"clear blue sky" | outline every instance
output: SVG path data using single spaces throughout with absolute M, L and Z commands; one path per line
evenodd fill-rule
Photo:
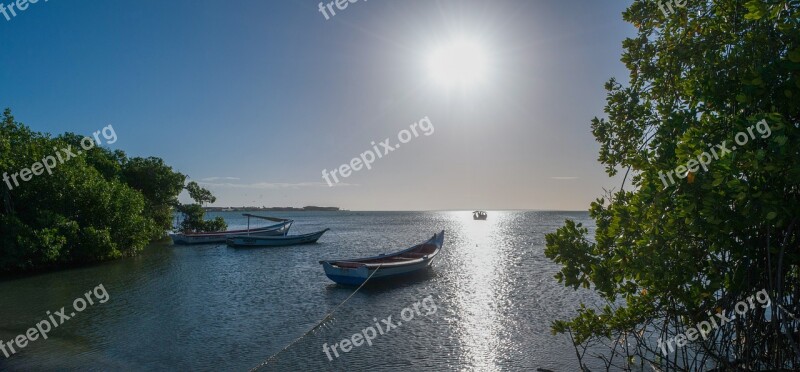
M 131 156 L 157 156 L 216 193 L 219 205 L 295 206 L 329 205 L 358 210 L 524 209 L 583 209 L 606 188 L 619 186 L 619 179 L 609 179 L 596 159 L 598 147 L 590 133 L 590 118 L 602 115 L 605 99 L 604 82 L 612 76 L 627 82 L 627 72 L 619 61 L 622 40 L 635 32 L 620 16 L 628 2 L 584 0 L 489 1 L 453 0 L 358 0 L 328 20 L 318 11 L 318 2 L 293 0 L 40 1 L 8 21 L 0 16 L 0 106 L 11 108 L 18 120 L 39 131 L 88 134 L 111 123 L 120 139 L 110 148 L 123 150 Z M 448 89 L 437 83 L 426 64 L 434 50 L 462 39 L 477 40 L 487 65 L 482 82 L 462 89 Z M 389 136 L 396 143 L 396 134 L 427 115 L 435 127 L 434 135 L 418 137 L 373 164 L 373 169 L 354 172 L 341 186 L 328 187 L 320 172 L 337 168 Z

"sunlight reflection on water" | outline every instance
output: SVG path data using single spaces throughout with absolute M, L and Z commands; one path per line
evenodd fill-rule
M 247 370 L 256 366 L 300 336 L 352 293 L 354 288 L 338 286 L 326 278 L 318 260 L 360 257 L 395 251 L 422 242 L 441 229 L 446 229 L 445 245 L 429 275 L 422 279 L 362 290 L 350 299 L 323 328 L 294 344 L 266 370 L 483 370 L 577 370 L 573 349 L 564 335 L 550 335 L 550 321 L 572 315 L 580 300 L 591 304 L 592 298 L 586 291 L 571 291 L 552 279 L 559 267 L 544 257 L 544 234 L 555 230 L 567 217 L 587 222 L 587 213 L 490 211 L 486 221 L 473 221 L 471 211 L 446 212 L 363 212 L 275 214 L 296 219 L 293 235 L 332 227 L 319 244 L 275 249 L 238 250 L 219 245 L 186 247 L 154 246 L 140 257 L 0 283 L 0 296 L 15 300 L 0 302 L 0 337 L 7 339 L 23 331 L 49 310 L 58 309 L 87 289 L 103 282 L 112 300 L 80 315 L 75 321 L 60 327 L 50 340 L 31 345 L 0 368 L 12 370 L 51 369 L 75 369 L 91 365 L 99 369 L 157 370 L 178 369 Z M 375 340 L 372 346 L 357 348 L 330 362 L 322 351 L 323 344 L 337 342 L 392 314 L 397 320 L 401 309 L 430 295 L 439 309 L 434 315 L 420 317 Z M 222 214 L 234 227 L 247 222 L 237 213 Z

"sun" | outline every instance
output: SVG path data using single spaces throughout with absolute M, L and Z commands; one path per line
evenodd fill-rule
M 453 87 L 466 88 L 473 86 L 485 81 L 488 70 L 489 61 L 487 52 L 480 42 L 467 39 L 457 39 L 433 50 L 427 59 L 427 69 L 429 77 L 435 82 L 449 88 Z

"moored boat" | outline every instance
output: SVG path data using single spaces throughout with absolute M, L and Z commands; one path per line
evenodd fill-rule
M 261 236 L 283 236 L 287 234 L 291 226 L 294 221 L 292 220 L 244 214 L 248 219 L 248 228 L 244 230 L 231 230 L 218 232 L 196 233 L 186 233 L 178 232 L 169 234 L 174 244 L 179 245 L 206 244 L 225 243 L 228 238 L 232 236 L 244 235 Z M 279 223 L 257 228 L 249 228 L 251 217 L 267 220 Z
M 427 241 L 404 250 L 391 254 L 383 254 L 378 256 L 358 259 L 321 261 L 327 277 L 337 283 L 347 285 L 362 285 L 367 279 L 374 280 L 389 280 L 417 273 L 430 267 L 434 259 L 442 248 L 444 240 L 444 229 Z
M 271 247 L 286 246 L 316 243 L 324 233 L 331 229 L 327 229 L 309 234 L 286 236 L 264 236 L 244 235 L 230 236 L 226 241 L 229 246 L 234 247 Z

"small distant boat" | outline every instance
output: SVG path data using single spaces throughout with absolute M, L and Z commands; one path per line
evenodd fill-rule
M 442 248 L 444 240 L 444 229 L 440 233 L 436 234 L 428 241 L 396 253 L 391 254 L 359 259 L 324 261 L 320 261 L 328 278 L 339 284 L 350 285 L 361 285 L 369 278 L 373 280 L 383 280 L 396 278 L 417 273 L 429 267 Z
M 228 245 L 232 247 L 271 247 L 286 246 L 316 243 L 324 233 L 331 229 L 326 229 L 321 231 L 302 235 L 284 236 L 267 236 L 245 235 L 231 236 L 226 240 Z
M 473 219 L 476 220 L 486 220 L 488 216 L 486 212 L 484 211 L 474 211 L 473 214 Z
M 248 218 L 248 228 L 245 230 L 231 230 L 218 232 L 196 233 L 173 233 L 169 234 L 172 239 L 174 244 L 179 245 L 206 244 L 223 243 L 231 236 L 246 234 L 256 236 L 283 236 L 287 234 L 291 226 L 294 221 L 292 220 L 246 214 L 242 214 Z M 258 228 L 250 228 L 250 219 L 251 217 L 280 223 Z

